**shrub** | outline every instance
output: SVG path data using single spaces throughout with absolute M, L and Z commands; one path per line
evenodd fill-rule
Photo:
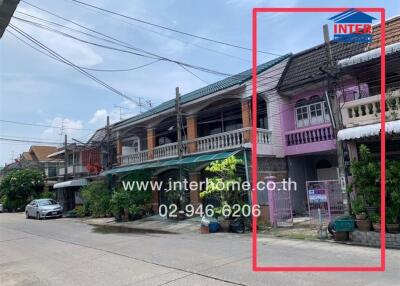
M 117 220 L 121 220 L 122 218 L 129 219 L 134 219 L 142 217 L 145 213 L 149 211 L 149 207 L 151 200 L 151 189 L 142 190 L 138 190 L 135 184 L 133 188 L 125 190 L 120 184 L 113 194 L 111 200 L 111 208 L 112 212 Z M 149 180 L 148 174 L 142 171 L 132 173 L 123 178 L 124 181 L 144 181 Z
M 95 181 L 90 183 L 86 186 L 81 191 L 84 202 L 85 211 L 90 215 L 94 217 L 100 217 L 109 216 L 111 213 L 111 207 L 110 203 L 112 192 L 108 189 L 106 184 L 102 181 Z
M 43 174 L 40 170 L 34 169 L 20 169 L 12 171 L 5 176 L 1 182 L 0 187 L 0 195 L 4 203 L 5 208 L 12 211 L 17 210 L 24 209 L 25 205 L 37 196 L 38 196 L 43 189 Z
M 76 214 L 76 216 L 81 218 L 89 215 L 89 212 L 84 205 L 80 206 L 76 206 L 74 210 Z

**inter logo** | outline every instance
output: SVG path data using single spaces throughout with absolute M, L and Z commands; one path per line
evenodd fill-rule
M 372 42 L 372 22 L 375 18 L 367 14 L 356 9 L 350 9 L 348 10 L 328 19 L 334 21 L 334 41 L 339 42 Z

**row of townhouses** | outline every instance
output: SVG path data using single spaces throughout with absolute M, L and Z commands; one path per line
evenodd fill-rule
M 380 150 L 380 117 L 382 112 L 386 113 L 387 156 L 400 158 L 400 15 L 386 21 L 386 106 L 380 106 L 380 25 L 373 26 L 373 38 L 371 43 L 348 43 L 330 42 L 332 56 L 340 72 L 335 89 L 344 128 L 335 134 L 329 114 L 329 107 L 324 98 L 327 90 L 327 76 L 323 68 L 327 66 L 326 43 L 300 52 L 279 57 L 258 66 L 257 118 L 251 118 L 252 74 L 251 69 L 180 96 L 182 116 L 182 140 L 183 156 L 179 158 L 178 146 L 176 100 L 167 101 L 147 111 L 97 130 L 85 144 L 72 144 L 54 151 L 47 158 L 58 162 L 57 182 L 52 185 L 60 201 L 70 210 L 80 201 L 79 189 L 93 180 L 106 177 L 113 181 L 138 170 L 148 170 L 154 180 L 165 181 L 170 178 L 177 179 L 179 175 L 179 166 L 183 166 L 183 176 L 191 181 L 204 180 L 207 176 L 205 168 L 211 161 L 226 158 L 234 154 L 244 160 L 244 168 L 238 170 L 244 178 L 251 180 L 251 135 L 257 140 L 258 180 L 273 175 L 278 179 L 289 178 L 297 182 L 297 191 L 292 193 L 293 210 L 300 215 L 307 211 L 306 182 L 320 180 L 338 180 L 337 140 L 343 142 L 345 151 L 344 158 L 347 167 L 352 159 L 356 161 L 360 144 L 366 144 L 378 157 Z M 164 193 L 154 191 L 152 201 L 154 210 L 167 199 Z M 197 190 L 187 193 L 187 199 L 193 206 L 202 203 Z M 252 130 L 252 120 L 257 120 L 257 130 Z M 347 168 L 347 176 L 351 176 Z

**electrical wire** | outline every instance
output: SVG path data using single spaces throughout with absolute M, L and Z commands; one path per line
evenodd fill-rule
M 13 24 L 9 24 L 9 27 L 22 36 L 35 44 L 52 55 L 56 57 L 62 61 L 64 63 L 78 71 L 80 73 L 91 79 L 116 94 L 138 105 L 140 103 L 106 83 L 95 76 L 82 69 L 67 59 L 48 47 L 47 46 L 28 34 Z
M 190 64 L 158 55 L 133 46 L 130 44 L 103 33 L 90 28 L 73 21 L 49 11 L 32 4 L 28 4 L 35 8 L 46 13 L 75 25 L 86 30 L 106 38 L 108 39 L 101 38 L 99 39 L 116 44 L 117 44 L 125 48 L 131 49 L 135 51 L 135 55 L 154 59 L 158 58 L 168 62 L 177 63 L 186 66 L 186 67 L 196 69 L 208 73 L 220 76 L 229 77 L 235 77 L 240 79 L 240 75 L 234 75 L 223 72 L 218 71 L 203 67 Z M 90 42 L 53 29 L 47 26 L 24 19 L 24 21 L 30 22 L 35 25 L 42 28 L 50 30 L 57 33 L 57 32 L 67 37 L 71 37 L 77 40 L 83 41 L 89 44 L 93 44 Z M 90 34 L 80 31 L 79 32 L 91 37 L 100 38 Z M 114 49 L 125 53 L 129 53 L 129 51 L 118 49 Z M 62 26 L 68 29 L 72 28 L 56 23 L 56 25 Z M 108 46 L 103 48 L 113 49 L 112 47 Z M 103 46 L 100 44 L 95 44 L 100 47 Z M 43 19 L 41 20 L 48 22 L 52 22 Z M 33 16 L 35 18 L 39 18 L 37 17 Z M 142 54 L 137 53 L 141 52 Z
M 77 130 L 81 130 L 94 131 L 94 129 L 80 128 L 69 127 L 61 126 L 55 126 L 43 124 L 36 124 L 27 122 L 15 121 L 10 120 L 0 119 L 0 122 L 15 124 L 19 125 L 32 126 L 42 127 L 58 129 L 65 128 L 63 129 Z
M 69 0 L 86 7 L 92 8 L 110 14 L 144 24 L 156 27 L 162 29 L 180 34 L 191 37 L 206 41 L 211 42 L 222 45 L 243 50 L 250 51 L 251 53 L 252 49 L 251 48 L 245 47 L 238 45 L 221 41 L 220 40 L 212 39 L 207 37 L 201 36 L 186 32 L 175 29 L 140 19 L 136 18 L 116 12 L 87 3 L 81 1 L 75 0 Z M 264 51 L 258 51 L 259 53 L 272 55 L 277 56 L 283 56 L 278 54 Z M 21 0 L 23 3 L 29 3 L 25 0 Z

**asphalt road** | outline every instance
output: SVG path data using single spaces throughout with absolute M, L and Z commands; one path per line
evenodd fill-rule
M 5 214 L 0 214 L 0 285 L 121 285 L 269 285 L 273 286 L 286 285 L 294 286 L 301 285 L 380 285 L 400 285 L 400 250 L 387 250 L 387 270 L 383 273 L 328 273 L 324 272 L 270 273 L 255 273 L 251 271 L 251 240 L 249 235 L 221 234 L 202 235 L 197 233 L 181 235 L 149 233 L 108 233 L 83 223 L 76 219 L 57 219 L 41 221 L 25 219 L 23 214 Z M 379 251 L 376 249 L 343 245 L 332 243 L 277 239 L 273 238 L 259 238 L 259 265 L 282 266 L 305 266 L 310 265 L 327 266 L 360 265 L 373 266 L 379 264 Z

